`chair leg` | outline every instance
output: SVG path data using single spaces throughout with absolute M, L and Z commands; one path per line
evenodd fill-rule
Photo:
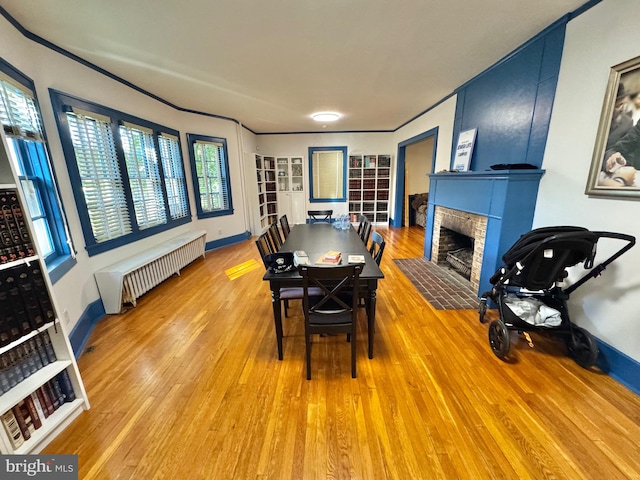
M 352 374 L 352 378 L 356 378 L 357 377 L 356 368 L 356 337 L 355 326 L 354 324 L 353 329 L 351 341 L 351 352 Z
M 306 348 L 306 360 L 307 380 L 311 380 L 311 339 L 309 334 L 305 332 Z
M 288 311 L 289 303 L 287 298 L 286 300 L 285 298 L 284 303 L 285 318 L 288 317 Z

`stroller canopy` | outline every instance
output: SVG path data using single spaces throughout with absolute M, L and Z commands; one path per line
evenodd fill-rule
M 559 226 L 535 229 L 523 235 L 502 257 L 507 271 L 513 269 L 517 265 L 520 271 L 517 275 L 510 277 L 509 284 L 532 290 L 539 290 L 549 288 L 556 281 L 565 277 L 565 269 L 584 261 L 586 269 L 592 267 L 596 251 L 596 247 L 599 236 L 585 228 L 569 226 Z M 491 281 L 494 285 L 499 278 L 495 274 Z

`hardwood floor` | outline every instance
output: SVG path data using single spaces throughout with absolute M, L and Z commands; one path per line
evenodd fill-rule
M 534 349 L 513 333 L 512 360 L 508 364 L 495 358 L 487 342 L 487 326 L 479 323 L 476 310 L 434 311 L 395 265 L 392 259 L 422 256 L 422 228 L 378 229 L 388 242 L 381 265 L 386 277 L 379 287 L 375 358 L 367 359 L 365 314 L 363 310 L 358 332 L 358 378 L 350 378 L 350 348 L 341 335 L 316 338 L 312 355 L 313 380 L 305 380 L 303 318 L 295 301 L 284 324 L 284 361 L 278 361 L 269 290 L 260 267 L 230 281 L 224 271 L 250 259 L 260 260 L 253 240 L 211 252 L 143 297 L 137 307 L 121 315 L 108 316 L 97 324 L 79 364 L 92 407 L 67 428 L 44 452 L 79 454 L 79 479 L 553 479 L 640 479 L 640 397 L 601 372 L 583 370 L 567 357 L 561 344 L 533 335 Z

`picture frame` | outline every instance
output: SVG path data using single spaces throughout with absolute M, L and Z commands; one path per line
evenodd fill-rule
M 640 56 L 611 67 L 602 108 L 585 194 L 590 196 L 613 197 L 640 197 Z
M 465 130 L 459 133 L 457 145 L 454 159 L 453 168 L 452 170 L 461 172 L 468 171 L 470 167 L 477 132 L 477 128 Z

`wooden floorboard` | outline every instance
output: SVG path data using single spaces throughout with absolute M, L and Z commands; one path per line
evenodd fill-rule
M 600 371 L 582 369 L 565 355 L 564 347 L 556 341 L 533 335 L 533 349 L 513 332 L 509 363 L 495 358 L 487 342 L 487 325 L 480 324 L 475 310 L 434 310 L 391 260 L 422 256 L 424 229 L 413 227 L 404 229 L 378 228 L 387 241 L 382 267 L 386 278 L 379 284 L 375 357 L 367 359 L 365 314 L 362 310 L 357 338 L 357 379 L 350 376 L 350 348 L 341 335 L 314 339 L 311 382 L 305 379 L 303 321 L 299 304 L 294 301 L 284 322 L 284 361 L 278 361 L 269 289 L 262 279 L 263 269 L 252 269 L 232 280 L 224 272 L 250 260 L 261 261 L 253 240 L 211 252 L 141 298 L 137 306 L 120 315 L 107 316 L 96 325 L 79 365 L 92 407 L 72 423 L 44 452 L 79 454 L 79 479 L 104 479 L 635 479 L 640 478 L 640 397 Z

